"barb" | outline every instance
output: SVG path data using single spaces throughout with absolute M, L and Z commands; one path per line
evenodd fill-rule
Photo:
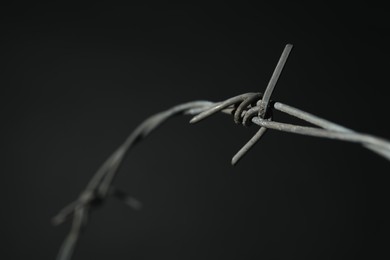
M 259 107 L 260 105 L 259 116 L 260 117 L 264 119 L 265 118 L 267 113 L 270 100 L 270 98 L 273 92 L 277 82 L 283 69 L 285 64 L 292 49 L 293 45 L 288 43 L 285 47 L 283 52 L 273 73 L 266 89 L 264 93 L 264 96 L 262 100 L 260 100 Z
M 53 225 L 61 224 L 73 215 L 72 226 L 58 253 L 57 260 L 70 260 L 82 230 L 87 224 L 91 210 L 100 205 L 110 197 L 117 198 L 137 211 L 143 205 L 138 200 L 113 187 L 113 182 L 129 150 L 169 119 L 177 115 L 192 115 L 191 123 L 197 123 L 219 112 L 232 115 L 235 123 L 247 126 L 255 124 L 261 127 L 258 131 L 233 157 L 231 162 L 234 166 L 254 145 L 265 133 L 269 129 L 303 135 L 360 143 L 366 148 L 390 160 L 390 141 L 370 135 L 359 133 L 306 112 L 288 105 L 270 100 L 271 95 L 293 45 L 287 45 L 282 55 L 267 87 L 264 96 L 260 93 L 246 93 L 233 97 L 221 102 L 198 101 L 190 102 L 175 106 L 170 109 L 156 114 L 143 121 L 108 158 L 100 167 L 77 199 L 61 210 L 52 220 Z M 318 127 L 300 126 L 273 121 L 273 109 L 298 118 Z
M 258 115 L 260 118 L 272 120 L 272 113 L 269 112 L 269 105 L 271 96 L 275 88 L 277 82 L 283 69 L 289 55 L 292 49 L 293 45 L 287 44 L 285 47 L 283 52 L 281 56 L 273 73 L 264 93 L 263 98 L 258 101 L 258 108 L 252 110 L 253 112 L 258 111 Z M 262 126 L 255 135 L 234 155 L 231 162 L 233 166 L 255 145 L 267 131 L 267 127 Z M 239 105 L 245 107 L 248 105 L 243 102 Z M 241 115 L 241 111 L 237 110 L 235 115 L 237 114 Z M 248 117 L 243 121 L 247 122 Z M 253 117 L 251 113 L 250 115 L 251 119 Z M 236 123 L 237 121 L 235 117 Z
M 259 104 L 253 107 L 249 106 L 241 112 L 242 123 L 249 121 L 262 127 L 259 131 L 264 131 L 262 128 L 270 129 L 303 135 L 319 137 L 359 143 L 368 149 L 373 151 L 390 161 L 390 142 L 385 139 L 366 134 L 358 133 L 354 131 L 316 116 L 280 102 L 274 102 L 271 108 L 298 118 L 312 124 L 320 127 L 320 128 L 296 125 L 295 125 L 272 121 L 272 118 L 264 119 L 258 116 L 254 116 L 260 109 Z M 262 134 L 258 132 L 254 136 L 250 141 L 246 144 L 233 156 L 232 163 L 233 165 L 237 163 Z M 216 112 L 216 106 L 214 106 L 203 111 L 192 119 L 189 123 L 198 122 L 209 116 L 211 111 L 215 114 Z M 234 108 L 227 109 L 221 106 L 218 106 L 220 112 L 234 111 Z M 244 94 L 227 100 L 232 100 L 245 95 Z M 223 101 L 216 104 L 224 103 Z M 254 93 L 247 93 L 252 95 Z

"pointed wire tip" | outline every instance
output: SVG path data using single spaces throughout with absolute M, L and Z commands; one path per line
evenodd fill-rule
M 254 144 L 255 143 L 248 145 L 248 143 L 247 143 L 233 156 L 231 160 L 231 164 L 232 166 L 236 166 L 238 163 L 248 151 Z
M 198 122 L 203 118 L 201 118 L 197 116 L 193 117 L 189 122 L 191 124 L 193 124 Z
M 233 166 L 237 166 L 236 165 L 238 162 L 239 160 L 240 159 L 235 156 L 234 155 L 231 161 L 231 165 Z
M 263 127 L 261 127 L 255 135 L 232 157 L 231 164 L 234 166 L 238 163 L 249 150 L 258 142 L 265 133 L 267 130 L 267 128 Z

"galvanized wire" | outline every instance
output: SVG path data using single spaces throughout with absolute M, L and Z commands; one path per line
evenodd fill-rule
M 77 199 L 59 212 L 52 220 L 53 224 L 61 224 L 73 215 L 73 220 L 71 230 L 62 245 L 57 256 L 57 260 L 70 260 L 82 230 L 88 222 L 88 216 L 91 210 L 109 197 L 115 197 L 135 209 L 140 209 L 142 204 L 138 200 L 115 188 L 113 182 L 116 175 L 129 150 L 169 119 L 178 115 L 192 115 L 191 123 L 196 123 L 219 112 L 232 115 L 236 123 L 247 126 L 254 124 L 260 126 L 259 131 L 233 156 L 231 163 L 236 164 L 255 144 L 265 133 L 269 129 L 303 135 L 360 143 L 364 147 L 390 160 L 390 141 L 367 134 L 359 133 L 311 114 L 283 103 L 270 101 L 270 97 L 293 45 L 287 45 L 280 59 L 263 97 L 262 93 L 247 93 L 233 97 L 221 102 L 199 101 L 190 102 L 175 106 L 167 110 L 154 115 L 148 118 L 139 125 L 128 137 L 108 158 L 100 167 Z M 312 127 L 282 123 L 273 120 L 273 109 L 305 121 L 318 127 Z
M 320 127 L 321 128 L 295 125 L 273 121 L 272 118 L 264 119 L 259 116 L 256 116 L 260 109 L 259 105 L 249 107 L 245 110 L 240 111 L 241 117 L 243 119 L 243 124 L 248 124 L 248 114 L 251 122 L 267 129 L 270 129 L 298 134 L 339 140 L 360 143 L 365 147 L 390 160 L 390 142 L 387 140 L 367 134 L 359 133 L 306 112 L 280 102 L 274 102 L 271 106 L 271 108 L 298 118 L 312 124 Z M 246 93 L 229 99 L 223 102 L 217 103 L 202 111 L 195 111 L 197 112 L 201 112 L 191 119 L 189 123 L 196 123 L 220 111 L 230 113 L 236 109 L 230 106 L 236 105 L 244 97 L 248 99 L 255 95 L 259 95 L 259 93 Z M 263 135 L 258 132 L 247 144 L 243 146 L 237 154 L 233 157 L 232 162 L 233 166 L 254 145 L 258 137 L 257 135 Z M 237 103 L 232 102 L 237 100 Z

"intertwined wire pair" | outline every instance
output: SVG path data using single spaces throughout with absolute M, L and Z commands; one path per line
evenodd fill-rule
M 125 141 L 100 167 L 77 199 L 59 212 L 53 219 L 54 224 L 61 224 L 72 215 L 73 219 L 71 230 L 61 246 L 57 260 L 70 260 L 82 229 L 88 222 L 88 217 L 90 210 L 101 204 L 109 197 L 116 197 L 136 210 L 142 206 L 138 200 L 116 189 L 112 184 L 117 173 L 128 151 L 164 122 L 175 115 L 194 115 L 190 123 L 196 123 L 218 112 L 222 112 L 233 115 L 235 122 L 247 126 L 253 123 L 260 126 L 259 131 L 233 156 L 232 165 L 236 164 L 263 135 L 269 129 L 288 132 L 297 134 L 356 142 L 390 160 L 390 142 L 386 140 L 370 135 L 356 132 L 293 107 L 279 102 L 273 102 L 270 98 L 282 70 L 292 48 L 292 45 L 286 45 L 269 83 L 263 95 L 259 93 L 247 93 L 230 98 L 222 102 L 215 103 L 207 101 L 197 101 L 181 104 L 159 113 L 148 118 L 135 129 Z M 319 127 L 300 126 L 273 121 L 273 110 L 280 111 L 308 122 Z

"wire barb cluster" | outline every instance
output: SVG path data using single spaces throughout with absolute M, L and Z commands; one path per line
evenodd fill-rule
M 73 220 L 70 232 L 64 241 L 57 256 L 57 260 L 70 260 L 81 232 L 88 222 L 90 211 L 100 205 L 110 197 L 115 197 L 135 209 L 140 209 L 142 205 L 138 200 L 115 188 L 112 184 L 127 153 L 132 148 L 159 126 L 175 115 L 190 115 L 194 116 L 189 123 L 195 123 L 219 112 L 233 115 L 234 121 L 245 126 L 253 124 L 260 126 L 258 131 L 232 158 L 233 166 L 256 144 L 268 129 L 298 134 L 360 143 L 368 149 L 390 160 L 390 142 L 381 138 L 366 134 L 359 133 L 283 103 L 271 101 L 271 96 L 293 45 L 287 44 L 282 54 L 264 94 L 258 93 L 248 93 L 239 95 L 217 103 L 206 101 L 194 101 L 175 106 L 167 110 L 154 115 L 148 118 L 137 127 L 128 137 L 108 158 L 100 167 L 77 199 L 59 212 L 52 220 L 53 224 L 59 225 L 72 216 Z M 279 111 L 298 118 L 316 126 L 314 127 L 295 125 L 273 121 L 273 110 Z

